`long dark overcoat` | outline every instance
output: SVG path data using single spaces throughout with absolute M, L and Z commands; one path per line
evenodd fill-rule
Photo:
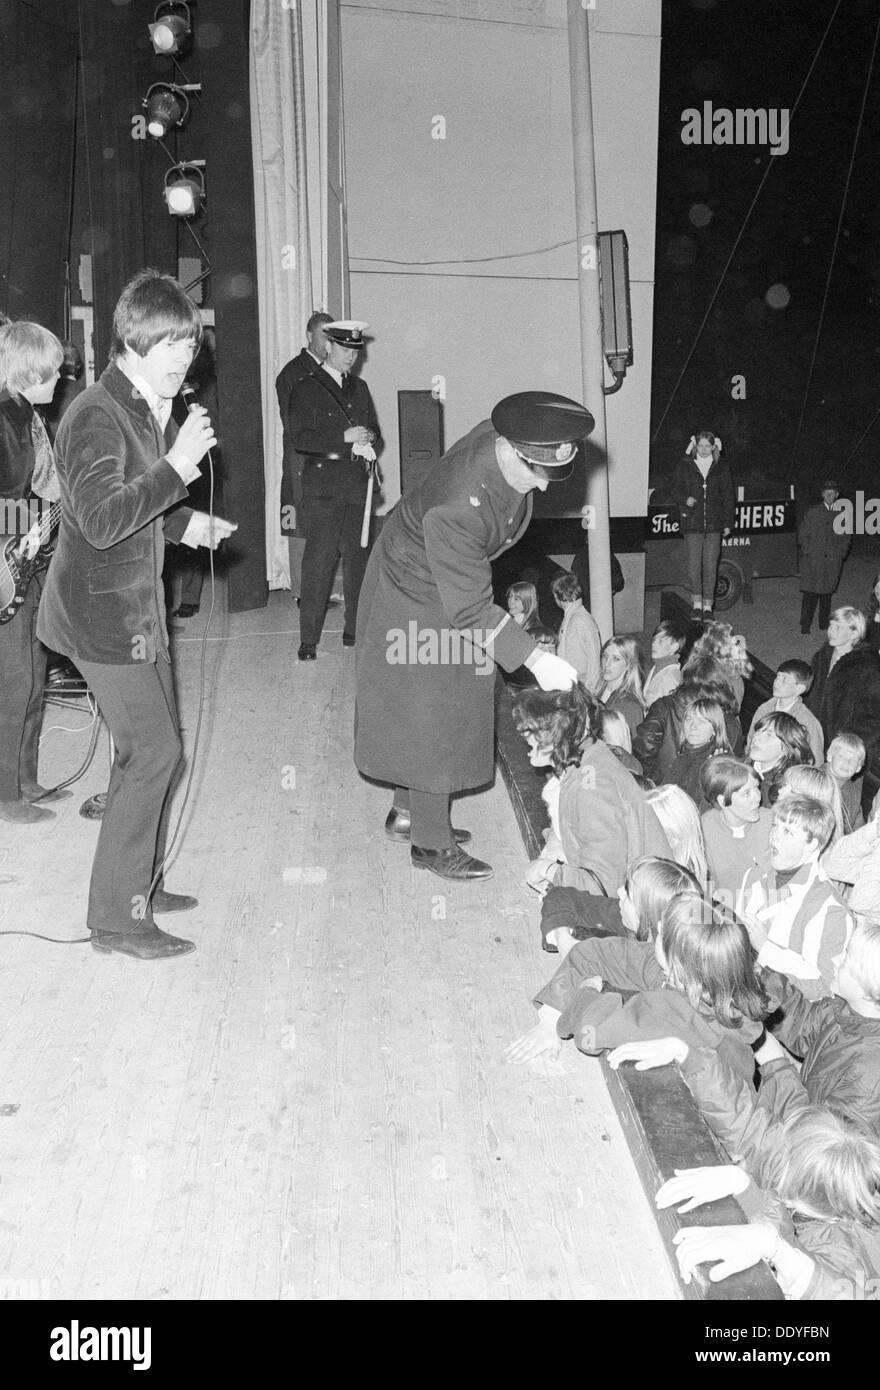
M 837 589 L 843 564 L 850 549 L 851 537 L 835 531 L 834 524 L 840 514 L 828 508 L 821 502 L 808 509 L 798 530 L 798 539 L 800 566 L 800 589 L 805 592 L 819 594 L 833 594 Z
M 355 762 L 362 774 L 380 781 L 431 792 L 455 792 L 487 784 L 493 778 L 494 663 L 511 672 L 534 650 L 535 643 L 493 600 L 490 560 L 497 551 L 514 543 L 529 522 L 531 498 L 516 492 L 503 478 L 496 456 L 497 432 L 485 420 L 449 450 L 418 488 L 405 495 L 386 521 L 367 567 L 359 604 Z M 464 635 L 470 631 L 477 640 L 476 646 Z

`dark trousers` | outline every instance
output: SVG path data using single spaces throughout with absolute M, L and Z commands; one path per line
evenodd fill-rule
M 409 810 L 411 825 L 410 844 L 425 849 L 451 849 L 454 845 L 450 821 L 450 795 L 446 793 L 434 793 L 405 788 L 397 787 L 394 794 L 393 804 L 398 810 Z
M 342 554 L 345 607 L 344 632 L 354 637 L 356 631 L 356 618 L 359 595 L 370 548 L 359 545 L 363 518 L 363 505 L 313 497 L 303 499 L 302 514 L 306 540 L 302 558 L 300 608 L 300 643 L 317 645 L 321 637 L 327 603 L 329 599 L 338 555 Z
M 809 634 L 814 614 L 818 603 L 818 626 L 820 631 L 826 631 L 830 618 L 832 594 L 820 594 L 808 592 L 802 592 L 801 620 L 800 624 L 802 633 Z
M 35 575 L 28 587 L 21 606 L 10 622 L 0 626 L 0 801 L 19 801 L 23 790 L 32 791 L 37 785 L 39 738 L 42 721 L 42 701 L 46 674 L 47 652 L 36 636 L 36 616 L 43 585 L 41 575 Z
M 96 664 L 76 658 L 78 666 L 93 693 L 114 740 L 115 756 L 93 865 L 89 897 L 88 924 L 91 931 L 127 932 L 142 922 L 147 927 L 154 923 L 147 899 L 155 872 L 164 855 L 171 792 L 184 763 L 170 663 L 160 655 L 156 662 L 121 665 Z M 156 886 L 164 886 L 161 874 Z
M 700 601 L 704 607 L 713 608 L 722 537 L 720 532 L 684 532 L 685 550 L 692 601 Z

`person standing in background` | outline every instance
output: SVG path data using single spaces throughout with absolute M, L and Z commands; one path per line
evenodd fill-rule
M 728 465 L 720 457 L 722 444 L 712 431 L 704 430 L 692 437 L 685 454 L 673 472 L 669 492 L 680 511 L 680 524 L 686 552 L 693 618 L 698 619 L 712 615 L 722 539 L 730 534 L 735 518 L 735 490 Z
M 360 545 L 370 472 L 381 446 L 379 426 L 369 387 L 352 370 L 364 345 L 365 322 L 351 321 L 329 321 L 323 329 L 329 344 L 324 364 L 292 386 L 289 409 L 294 447 L 304 456 L 302 483 L 302 520 L 306 541 L 302 563 L 299 661 L 315 660 L 338 558 L 342 555 L 345 610 L 342 647 L 355 646 L 358 601 L 370 547 Z
M 66 411 L 76 398 L 85 388 L 83 359 L 78 348 L 72 341 L 64 340 L 62 346 L 64 355 L 59 380 L 52 400 L 45 410 L 46 421 L 51 439 L 54 440 L 60 421 Z
M 833 480 L 827 480 L 822 484 L 820 501 L 808 509 L 798 529 L 798 542 L 802 598 L 800 630 L 803 635 L 809 635 L 814 614 L 818 603 L 818 628 L 824 633 L 828 627 L 832 597 L 838 586 L 843 565 L 851 545 L 851 536 L 837 532 L 834 525 L 837 515 L 834 505 L 839 494 L 838 484 Z
M 307 345 L 281 369 L 276 380 L 276 390 L 283 432 L 283 450 L 281 496 L 281 529 L 288 539 L 291 590 L 298 603 L 301 596 L 301 568 L 305 540 L 302 525 L 302 480 L 303 458 L 297 451 L 293 442 L 293 423 L 290 412 L 290 400 L 294 384 L 310 375 L 322 366 L 328 349 L 328 341 L 323 327 L 334 320 L 331 314 L 316 310 L 308 319 L 306 327 Z

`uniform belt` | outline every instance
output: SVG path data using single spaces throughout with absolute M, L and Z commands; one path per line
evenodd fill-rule
M 304 457 L 306 462 L 315 461 L 350 461 L 350 455 L 346 453 L 337 453 L 311 454 L 306 454 Z

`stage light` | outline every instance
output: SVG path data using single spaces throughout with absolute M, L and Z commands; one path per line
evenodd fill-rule
M 158 5 L 154 14 L 154 21 L 147 26 L 155 52 L 168 55 L 182 52 L 191 38 L 192 31 L 189 4 L 171 0 Z M 175 13 L 182 10 L 183 14 Z
M 195 216 L 200 210 L 205 199 L 204 161 L 193 161 L 172 166 L 167 172 L 164 181 L 164 195 L 168 210 L 171 215 L 188 218 Z
M 147 112 L 146 121 L 147 132 L 156 140 L 165 137 L 173 126 L 182 126 L 189 115 L 190 105 L 185 89 L 172 84 L 158 83 L 150 87 L 142 103 Z

